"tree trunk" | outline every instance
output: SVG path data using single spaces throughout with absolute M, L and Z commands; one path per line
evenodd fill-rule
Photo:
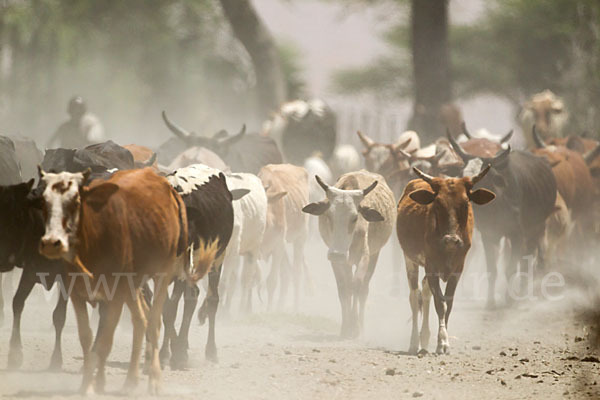
M 409 123 L 409 128 L 417 131 L 426 144 L 444 134 L 445 129 L 439 118 L 440 108 L 451 100 L 451 80 L 448 43 L 448 0 L 411 0 L 411 43 L 413 56 L 414 96 L 413 114 Z
M 235 35 L 245 48 L 251 58 L 255 72 L 257 87 L 258 103 L 259 107 L 258 112 L 261 119 L 268 117 L 270 113 L 278 108 L 286 99 L 286 83 L 277 48 L 272 37 L 249 0 L 220 0 L 225 16 L 229 21 Z

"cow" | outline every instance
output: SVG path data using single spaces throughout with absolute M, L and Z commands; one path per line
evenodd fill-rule
M 362 333 L 364 324 L 364 316 L 370 281 L 375 269 L 381 248 L 385 245 L 391 235 L 396 214 L 394 195 L 381 175 L 362 170 L 343 175 L 334 186 L 329 186 L 318 177 L 315 178 L 324 191 L 326 198 L 318 202 L 314 202 L 305 206 L 302 211 L 319 217 L 319 228 L 321 236 L 328 248 L 327 254 L 332 266 L 337 284 L 342 313 L 342 322 L 340 334 L 342 338 L 356 337 Z
M 258 261 L 261 256 L 261 248 L 266 227 L 268 203 L 266 193 L 261 180 L 256 175 L 247 173 L 230 173 L 226 175 L 228 187 L 233 190 L 238 189 L 250 190 L 241 200 L 233 202 L 234 214 L 234 222 L 232 238 L 227 249 L 224 265 L 223 280 L 224 306 L 226 310 L 230 309 L 232 301 L 238 281 L 238 275 L 240 278 L 241 288 L 240 311 L 245 312 L 252 312 L 252 302 L 253 288 L 260 280 L 260 271 L 258 267 Z M 241 269 L 240 262 L 243 258 L 243 269 Z
M 399 196 L 409 179 L 410 161 L 410 156 L 420 148 L 420 141 L 417 133 L 413 131 L 407 131 L 401 134 L 396 142 L 392 144 L 384 144 L 376 142 L 366 135 L 359 131 L 357 134 L 364 147 L 363 154 L 365 161 L 365 165 L 367 170 L 381 175 L 385 178 L 387 183 L 392 189 L 395 196 Z
M 126 149 L 132 154 L 135 168 L 140 168 L 151 167 L 158 171 L 158 165 L 156 161 L 157 157 L 157 154 L 147 147 L 134 144 L 130 144 L 122 146 Z
M 0 136 L 0 185 L 14 185 L 20 183 L 22 179 L 18 158 L 15 149 L 14 142 L 9 138 L 4 136 Z M 3 322 L 4 316 L 3 283 L 2 274 L 0 273 L 0 326 Z M 0 265 L 0 272 L 7 272 L 12 269 L 13 265 L 4 265 Z M 8 260 L 5 260 L 7 264 L 12 263 Z
M 84 187 L 90 171 L 82 173 L 47 173 L 40 169 L 40 176 L 45 185 L 43 196 L 45 232 L 40 242 L 40 252 L 49 259 L 65 259 L 69 265 L 68 283 L 73 285 L 70 296 L 76 315 L 84 362 L 81 392 L 103 391 L 105 383 L 105 364 L 124 302 L 130 310 L 133 324 L 133 338 L 131 358 L 124 389 L 128 391 L 134 389 L 139 379 L 139 362 L 143 338 L 146 331 L 148 335 L 147 351 L 149 366 L 149 391 L 156 394 L 159 390 L 161 370 L 159 360 L 159 348 L 160 320 L 169 282 L 179 273 L 177 258 L 188 260 L 188 229 L 186 208 L 181 198 L 165 178 L 159 176 L 150 168 L 128 171 L 118 171 L 107 180 L 96 180 Z M 197 281 L 208 271 L 216 256 L 218 242 L 200 243 L 200 257 L 195 257 L 195 266 L 182 268 L 188 280 Z M 101 315 L 100 328 L 93 347 L 86 305 L 88 301 L 93 303 L 101 301 L 106 305 L 105 314 Z M 146 311 L 140 288 L 147 279 L 153 279 L 155 290 L 152 306 Z
M 271 118 L 264 123 L 261 135 L 273 138 L 280 148 L 284 156 L 284 161 L 301 166 L 305 159 L 317 152 L 321 153 L 324 160 L 329 160 L 334 152 L 337 140 L 336 115 L 321 99 L 312 99 L 307 101 L 301 100 L 296 100 L 284 103 Z
M 42 162 L 43 154 L 32 139 L 26 137 L 15 135 L 10 135 L 9 138 L 14 143 L 16 155 L 20 166 L 21 174 L 23 181 L 27 181 L 31 179 L 37 179 L 37 166 Z
M 535 94 L 524 104 L 519 116 L 523 134 L 525 138 L 528 148 L 533 148 L 535 144 L 531 134 L 533 125 L 536 126 L 541 136 L 544 140 L 549 140 L 553 138 L 563 137 L 564 129 L 569 116 L 562 100 L 548 89 L 536 94 Z
M 280 284 L 279 307 L 283 306 L 290 279 L 290 266 L 285 245 L 289 242 L 293 247 L 292 274 L 291 278 L 294 286 L 294 308 L 298 308 L 301 283 L 304 279 L 306 288 L 311 289 L 309 273 L 304 256 L 304 249 L 308 234 L 308 216 L 301 212 L 303 206 L 309 202 L 308 174 L 304 168 L 288 164 L 270 164 L 262 168 L 258 175 L 261 180 L 266 193 L 268 202 L 266 227 L 261 252 L 263 258 L 267 260 L 271 258 L 272 267 L 267 279 L 268 305 L 269 309 L 273 306 L 275 290 L 278 280 Z
M 245 125 L 238 134 L 229 136 L 226 131 L 220 131 L 211 137 L 202 137 L 189 132 L 170 121 L 164 110 L 162 114 L 165 124 L 169 129 L 178 139 L 183 145 L 183 149 L 175 154 L 178 154 L 193 146 L 198 146 L 205 147 L 215 152 L 230 168 L 232 172 L 245 172 L 257 174 L 261 167 L 273 163 L 281 163 L 283 158 L 281 153 L 275 141 L 271 138 L 253 134 L 249 135 L 245 135 Z M 167 165 L 173 160 L 161 161 L 161 149 L 157 150 L 159 157 L 159 163 Z
M 398 204 L 396 226 L 398 238 L 404 253 L 407 274 L 410 291 L 409 299 L 412 312 L 412 330 L 410 342 L 409 353 L 416 354 L 419 350 L 419 343 L 423 350 L 427 350 L 430 336 L 429 323 L 430 300 L 432 293 L 439 322 L 437 353 L 448 353 L 450 348 L 447 327 L 456 288 L 463 270 L 466 256 L 471 246 L 474 220 L 471 202 L 481 205 L 489 203 L 496 196 L 491 191 L 484 189 L 473 190 L 475 185 L 487 174 L 491 167 L 489 165 L 471 178 L 435 178 L 414 167 L 414 171 L 420 179 L 413 180 L 408 183 Z M 422 294 L 419 289 L 419 265 L 425 268 Z M 418 321 L 420 312 L 424 313 L 421 331 L 419 336 Z M 446 283 L 445 293 L 440 289 L 440 279 Z
M 197 164 L 202 164 L 216 169 L 225 172 L 225 173 L 230 172 L 230 168 L 225 163 L 216 153 L 204 147 L 193 146 L 176 156 L 168 166 L 166 166 L 166 170 L 171 171 Z
M 244 189 L 229 189 L 225 175 L 221 171 L 199 164 L 176 170 L 165 178 L 183 199 L 188 217 L 188 244 L 198 249 L 201 243 L 218 242 L 218 248 L 214 265 L 208 274 L 209 284 L 207 296 L 201 308 L 201 313 L 209 318 L 209 331 L 205 353 L 208 360 L 217 361 L 217 351 L 215 337 L 216 314 L 219 302 L 219 284 L 225 251 L 231 239 L 234 225 L 234 211 L 232 200 L 238 200 L 248 191 Z M 174 280 L 173 292 L 165 304 L 164 315 L 165 334 L 160 353 L 161 364 L 169 360 L 171 369 L 181 369 L 187 366 L 188 335 L 191 321 L 198 301 L 199 291 L 197 285 L 190 285 L 183 274 Z M 184 312 L 179 334 L 175 329 L 175 322 L 179 301 L 184 292 Z
M 591 239 L 590 235 L 594 229 L 594 221 L 591 214 L 595 197 L 593 191 L 589 189 L 594 187 L 592 176 L 583 155 L 563 146 L 547 145 L 534 125 L 532 129 L 532 136 L 536 145 L 532 152 L 547 159 L 551 166 L 557 183 L 558 191 L 563 199 L 567 208 L 569 209 L 576 234 L 573 243 L 582 250 L 588 247 L 584 244 Z
M 466 126 L 466 123 L 463 122 L 461 126 L 462 131 L 467 140 L 461 142 L 462 147 L 468 152 L 485 157 L 493 157 L 501 148 L 506 148 L 512 137 L 514 132 L 511 128 L 508 133 L 501 137 L 497 137 L 488 133 L 485 130 L 476 137 L 469 132 Z M 449 133 L 451 128 L 446 128 Z
M 546 161 L 525 151 L 514 151 L 508 146 L 493 157 L 482 157 L 469 154 L 448 134 L 448 138 L 455 152 L 461 157 L 465 166 L 461 172 L 462 177 L 477 176 L 484 165 L 491 164 L 491 169 L 483 187 L 495 193 L 497 198 L 491 206 L 475 209 L 476 226 L 481 233 L 488 271 L 488 293 L 487 308 L 495 308 L 495 286 L 497 274 L 497 263 L 500 239 L 507 238 L 511 245 L 509 261 L 505 270 L 508 279 L 516 278 L 517 263 L 520 262 L 522 269 L 526 267 L 524 256 L 537 254 L 537 263 L 543 265 L 545 251 L 543 244 L 546 220 L 553 212 L 556 200 L 557 186 L 551 167 Z M 509 288 L 505 296 L 507 303 L 513 303 L 514 297 Z
M 38 205 L 41 199 L 41 194 L 39 190 L 31 191 L 35 180 L 32 178 L 27 182 L 4 186 L 0 186 L 0 224 L 2 228 L 0 232 L 0 265 L 12 267 L 17 266 L 23 269 L 16 293 L 13 299 L 13 322 L 8 359 L 8 368 L 13 369 L 18 368 L 22 365 L 23 357 L 20 323 L 25 301 L 36 283 L 42 284 L 46 290 L 51 290 L 57 281 L 63 291 L 65 262 L 58 260 L 50 260 L 42 256 L 38 251 L 39 242 L 44 232 L 44 223 L 41 210 Z M 53 315 L 53 322 L 55 329 L 55 344 L 50 363 L 49 370 L 60 370 L 62 366 L 61 338 L 66 316 L 67 297 L 60 294 Z
M 349 144 L 344 144 L 336 147 L 329 161 L 329 164 L 333 178 L 338 177 L 346 173 L 356 171 L 360 169 L 362 164 L 360 155 L 354 146 Z

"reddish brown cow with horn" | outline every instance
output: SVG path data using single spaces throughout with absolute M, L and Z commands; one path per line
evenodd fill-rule
M 415 168 L 415 172 L 421 179 L 413 180 L 409 182 L 398 204 L 397 225 L 397 232 L 400 244 L 404 252 L 410 291 L 410 302 L 412 313 L 412 331 L 409 352 L 416 353 L 419 349 L 419 341 L 422 349 L 427 349 L 430 335 L 429 324 L 429 305 L 432 293 L 439 322 L 437 353 L 447 353 L 450 348 L 447 331 L 447 326 L 456 288 L 464 267 L 465 258 L 471 246 L 474 221 L 471 201 L 482 206 L 496 198 L 494 193 L 485 189 L 472 190 L 474 186 L 491 170 L 489 165 L 475 176 L 460 178 L 438 178 L 430 176 Z M 419 265 L 425 268 L 422 297 L 423 324 L 419 336 L 418 321 L 420 292 L 418 283 Z M 440 288 L 440 278 L 447 283 L 444 294 Z

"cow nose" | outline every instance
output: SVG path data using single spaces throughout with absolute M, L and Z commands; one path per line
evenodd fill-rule
M 333 262 L 346 262 L 348 258 L 348 252 L 342 252 L 330 249 L 328 252 L 328 259 Z
M 45 237 L 41 239 L 40 246 L 40 251 L 43 255 L 50 256 L 60 256 L 64 249 L 64 245 L 62 240 L 55 238 L 49 237 Z
M 453 234 L 449 234 L 451 235 L 445 235 L 443 238 L 444 244 L 448 246 L 461 247 L 463 243 L 462 239 L 457 235 Z

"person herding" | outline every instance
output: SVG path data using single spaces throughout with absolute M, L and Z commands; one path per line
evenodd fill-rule
M 59 146 L 65 148 L 82 148 L 91 144 L 104 141 L 104 129 L 99 119 L 93 114 L 87 111 L 87 107 L 85 102 L 81 96 L 75 96 L 69 101 L 67 111 L 70 117 L 69 120 L 61 124 L 51 138 L 47 143 L 46 147 Z

